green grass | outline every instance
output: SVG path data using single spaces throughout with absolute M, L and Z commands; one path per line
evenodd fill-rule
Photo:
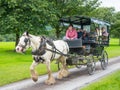
M 116 57 L 116 56 L 120 56 L 120 51 L 119 40 L 117 39 L 110 39 L 110 46 L 105 48 L 108 54 L 109 58 Z
M 113 38 L 111 39 L 110 40 L 110 45 L 117 46 L 119 45 L 119 39 L 117 38 Z
M 105 77 L 98 81 L 93 83 L 86 87 L 81 89 L 82 90 L 120 90 L 120 70 L 118 71 L 117 71 Z
M 32 62 L 32 60 L 31 51 L 29 50 L 25 53 L 27 54 L 21 54 L 14 52 L 14 44 L 16 43 L 12 42 L 0 42 L 0 86 L 4 86 L 3 85 L 18 81 L 25 79 L 30 78 L 30 73 L 29 68 Z M 117 43 L 118 45 L 118 40 L 116 39 L 111 39 L 111 46 L 107 48 L 106 49 L 108 53 L 109 57 L 110 58 L 115 57 L 120 55 L 120 46 L 116 45 Z M 41 75 L 45 74 L 47 73 L 46 69 L 46 65 L 42 64 L 41 64 L 37 66 L 36 69 L 40 76 Z M 57 64 L 54 63 L 56 62 L 52 62 L 51 67 L 52 67 L 52 71 L 57 71 Z

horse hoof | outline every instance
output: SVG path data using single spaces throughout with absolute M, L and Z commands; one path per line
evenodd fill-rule
M 45 84 L 50 85 L 54 85 L 56 81 L 54 80 L 47 80 L 46 79 Z
M 67 70 L 63 70 L 62 73 L 63 78 L 64 77 L 68 77 L 69 73 Z
M 50 85 L 54 85 L 56 83 L 45 82 L 45 84 Z
M 57 79 L 61 80 L 63 77 L 62 75 L 59 75 L 58 74 Z
M 32 80 L 35 82 L 39 81 L 38 80 L 38 78 L 36 77 L 32 77 Z

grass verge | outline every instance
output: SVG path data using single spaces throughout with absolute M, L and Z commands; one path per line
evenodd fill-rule
M 100 80 L 93 83 L 89 85 L 88 86 L 81 89 L 79 90 L 120 90 L 120 70 L 119 70 L 115 72 L 107 76 L 106 76 Z

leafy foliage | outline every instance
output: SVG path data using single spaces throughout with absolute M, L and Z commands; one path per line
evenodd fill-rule
M 29 31 L 35 34 L 46 34 L 45 25 L 47 25 L 47 16 L 48 6 L 49 4 L 45 1 L 47 0 L 33 0 L 35 1 L 31 0 L 0 0 L 0 10 L 1 8 L 0 17 L 0 32 L 4 34 L 5 33 L 15 33 L 16 35 L 16 44 L 17 44 L 20 34 L 24 32 L 25 31 Z
M 109 8 L 105 7 L 100 7 L 96 9 L 90 14 L 93 16 L 99 19 L 110 22 L 113 22 L 114 20 L 113 16 L 114 14 L 115 9 L 112 7 Z
M 111 32 L 113 37 L 119 38 L 119 47 L 120 45 L 120 12 L 116 12 L 118 13 L 115 13 L 113 17 L 115 18 L 115 19 L 112 25 Z
M 46 17 L 45 17 L 48 4 L 45 0 L 33 0 L 35 1 L 31 0 L 0 0 L 0 4 L 2 11 L 0 14 L 1 31 L 4 33 L 13 33 L 22 32 L 26 30 L 31 31 L 31 30 L 36 33 L 40 33 L 38 32 L 43 29 L 46 23 Z
M 15 41 L 15 34 L 3 34 L 5 35 L 0 35 L 0 42 L 2 41 L 6 42 L 4 41 Z
M 120 12 L 118 12 L 114 15 L 115 19 L 115 20 L 113 24 L 112 25 L 112 32 L 115 38 L 116 36 L 117 38 L 120 37 Z

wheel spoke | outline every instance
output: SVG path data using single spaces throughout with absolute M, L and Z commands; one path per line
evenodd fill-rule
M 100 59 L 101 63 L 101 66 L 104 71 L 107 67 L 108 63 L 108 55 L 106 51 L 103 51 L 101 57 L 101 61 Z
M 95 68 L 95 63 L 93 55 L 89 55 L 87 58 L 87 66 L 88 72 L 90 75 L 94 74 Z

